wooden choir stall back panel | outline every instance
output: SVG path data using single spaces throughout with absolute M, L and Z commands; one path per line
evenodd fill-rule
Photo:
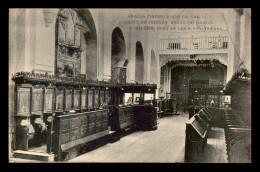
M 104 102 L 105 95 L 104 90 L 100 90 L 100 93 L 99 100 L 101 106 Z
M 31 88 L 28 88 L 18 87 L 17 92 L 17 114 L 15 115 L 22 116 L 30 116 L 30 109 L 31 93 Z
M 73 99 L 73 108 L 75 111 L 79 111 L 81 108 L 81 99 L 80 94 L 81 96 L 81 90 L 80 89 L 76 89 L 74 90 Z
M 94 108 L 97 109 L 99 108 L 99 90 L 94 90 Z
M 29 85 L 28 87 L 18 86 L 17 88 L 16 95 L 17 99 L 16 100 L 17 107 L 15 115 L 16 136 L 15 139 L 15 149 L 27 151 L 28 149 L 28 136 L 29 128 L 22 123 L 26 122 L 29 123 L 30 110 L 31 104 L 31 88 Z
M 31 113 L 37 115 L 42 115 L 43 107 L 43 88 L 38 88 L 36 87 L 35 89 L 35 86 L 32 90 L 32 106 Z
M 82 110 L 86 110 L 87 108 L 87 90 L 85 89 L 83 89 L 81 93 L 81 108 Z
M 72 89 L 68 88 L 70 89 L 65 89 L 65 111 L 68 111 L 72 110 L 72 104 L 73 106 L 72 102 L 73 104 L 72 100 L 73 96 L 72 98 Z
M 64 110 L 64 89 L 62 88 L 57 88 L 56 91 L 56 103 L 55 112 L 63 112 Z
M 47 88 L 45 89 L 44 100 L 44 113 L 53 113 L 53 105 L 54 91 L 55 91 L 54 88 Z
M 87 101 L 88 105 L 88 109 L 93 109 L 94 108 L 93 105 L 93 94 L 94 90 L 90 90 L 92 89 L 88 90 L 88 103 Z

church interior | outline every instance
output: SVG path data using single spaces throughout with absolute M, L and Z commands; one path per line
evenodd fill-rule
M 183 163 L 251 163 L 251 8 L 246 8 L 158 9 L 137 9 L 39 8 L 22 8 L 18 9 L 9 9 L 9 46 L 8 115 L 9 163 L 32 163 L 74 162 L 86 163 L 92 162 Z

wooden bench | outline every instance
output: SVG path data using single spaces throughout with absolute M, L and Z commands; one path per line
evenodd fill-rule
M 228 161 L 234 163 L 240 163 L 251 162 L 251 130 L 239 116 L 231 109 L 226 109 L 225 112 L 225 126 L 224 126 L 226 142 L 227 147 Z
M 80 146 L 92 141 L 96 140 L 109 134 L 108 127 L 108 111 L 107 109 L 101 110 L 72 114 L 57 116 L 53 122 L 53 133 L 52 146 L 52 150 L 57 156 L 54 160 L 61 161 L 65 161 L 76 157 L 79 153 Z
M 204 149 L 207 143 L 208 132 L 209 124 L 201 118 L 197 115 L 199 114 L 195 114 L 186 124 L 186 131 L 185 150 L 185 162 L 200 162 L 204 151 Z

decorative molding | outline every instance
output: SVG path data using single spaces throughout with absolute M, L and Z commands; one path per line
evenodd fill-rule
M 240 15 L 243 15 L 244 11 L 243 13 L 244 9 L 245 8 L 234 8 L 235 12 L 236 12 Z
M 45 24 L 46 28 L 48 28 L 53 21 L 55 21 L 57 14 L 59 9 L 43 9 L 42 12 L 43 12 Z
M 122 86 L 126 87 L 130 87 L 135 86 L 137 89 L 137 85 L 139 87 L 147 87 L 156 88 L 157 86 L 156 84 L 152 84 L 146 83 L 148 84 L 140 83 L 114 83 L 110 80 L 111 81 L 104 81 L 90 80 L 86 78 L 86 75 L 82 74 L 78 75 L 75 77 L 71 77 L 50 75 L 46 72 L 45 74 L 40 73 L 28 72 L 18 72 L 14 75 L 12 75 L 12 80 L 18 85 L 26 83 L 40 84 L 44 84 L 49 85 L 47 84 L 53 83 L 53 86 L 63 86 L 68 85 L 74 87 L 94 87 L 92 88 L 99 87 L 103 87 L 116 88 L 114 87 L 121 88 Z M 59 88 L 60 87 L 56 88 L 59 89 Z

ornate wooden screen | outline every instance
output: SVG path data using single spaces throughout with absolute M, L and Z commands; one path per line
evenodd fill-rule
M 94 90 L 94 108 L 97 108 L 95 109 L 99 108 L 99 90 Z
M 99 96 L 100 102 L 100 106 L 102 106 L 104 102 L 104 97 L 105 95 L 104 90 L 100 90 L 100 98 Z
M 88 109 L 93 109 L 93 91 L 95 90 L 88 90 Z
M 17 115 L 20 116 L 30 116 L 31 97 L 31 88 L 28 88 L 18 87 L 17 92 Z
M 58 17 L 56 28 L 57 32 L 56 47 L 56 75 L 61 76 L 67 76 L 74 77 L 80 73 L 81 66 L 80 62 L 81 52 L 82 51 L 81 46 L 81 35 L 80 30 L 82 27 L 82 22 L 79 18 L 76 12 L 72 9 L 61 9 L 59 14 Z
M 54 91 L 55 91 L 54 88 L 47 88 L 45 89 L 44 100 L 44 113 L 53 113 L 53 107 Z
M 66 89 L 65 92 L 65 110 L 67 111 L 72 110 L 72 102 L 73 104 L 72 97 L 72 89 Z
M 56 91 L 56 106 L 55 111 L 58 112 L 63 112 L 64 106 L 64 99 L 63 101 L 64 97 L 64 89 L 62 88 L 57 88 Z
M 32 90 L 32 102 L 31 113 L 35 115 L 42 115 L 43 107 L 43 88 L 38 87 L 34 87 Z
M 80 110 L 80 100 L 81 100 L 80 96 L 81 90 L 77 89 L 74 90 L 74 95 L 73 99 L 74 105 L 73 104 L 74 110 Z
M 113 67 L 111 70 L 111 78 L 112 76 L 111 80 L 112 82 L 125 84 L 126 82 L 126 68 L 124 67 Z
M 87 90 L 83 89 L 81 93 L 81 109 L 83 110 L 87 109 Z

